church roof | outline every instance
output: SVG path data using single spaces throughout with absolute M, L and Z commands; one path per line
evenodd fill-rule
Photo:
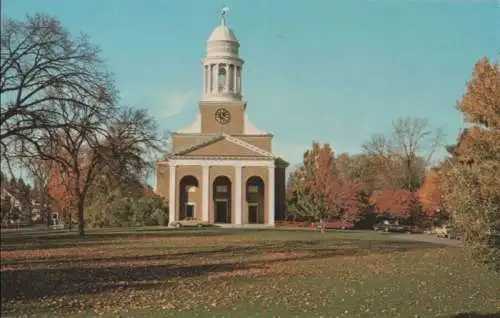
M 193 156 L 189 154 L 194 151 L 208 146 L 212 144 L 222 140 L 226 140 L 239 146 L 247 149 L 254 153 L 255 153 L 254 159 L 273 159 L 277 161 L 283 165 L 289 165 L 286 161 L 271 152 L 265 150 L 242 140 L 236 137 L 229 135 L 225 133 L 221 133 L 214 136 L 214 137 L 196 144 L 187 147 L 171 154 L 167 156 L 164 160 L 168 160 L 170 158 L 174 159 L 181 158 L 189 159 L 191 158 L 202 159 L 199 157 L 203 157 L 203 159 L 213 159 L 215 156 Z M 232 159 L 252 159 L 245 156 L 244 158 L 240 158 L 237 156 L 232 156 L 231 160 Z M 228 159 L 226 155 L 220 154 L 215 157 L 223 157 Z
M 208 42 L 219 41 L 223 41 L 238 42 L 238 40 L 231 29 L 225 25 L 220 25 L 214 29 L 211 34 L 208 40 Z
M 180 150 L 172 155 L 183 155 L 211 144 L 224 139 L 238 145 L 248 149 L 263 157 L 278 158 L 274 154 L 244 141 L 238 138 L 229 135 L 225 133 L 220 133 L 209 139 L 196 144 L 192 145 Z

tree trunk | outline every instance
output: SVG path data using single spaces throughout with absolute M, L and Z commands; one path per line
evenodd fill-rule
M 84 224 L 84 202 L 82 197 L 81 199 L 80 195 L 77 199 L 77 203 L 78 223 L 78 227 L 80 237 L 85 235 Z
M 321 234 L 324 234 L 325 233 L 325 229 L 324 220 L 322 219 L 320 219 L 320 226 Z
M 71 232 L 72 227 L 71 210 L 70 208 L 67 208 L 66 212 L 68 217 L 67 216 L 68 228 L 68 232 Z
M 50 216 L 48 211 L 45 211 L 42 207 L 41 209 L 42 223 L 46 225 L 48 229 L 50 226 Z

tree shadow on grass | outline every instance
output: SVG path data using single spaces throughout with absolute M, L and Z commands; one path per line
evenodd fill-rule
M 455 315 L 449 316 L 449 318 L 499 318 L 500 316 L 500 310 L 499 312 L 488 314 L 482 314 L 473 312 L 467 313 L 462 313 Z
M 287 257 L 272 259 L 246 259 L 246 256 L 270 253 L 280 253 L 283 244 L 270 243 L 258 245 L 251 249 L 242 247 L 229 250 L 225 248 L 197 253 L 181 253 L 170 255 L 152 255 L 147 260 L 158 258 L 180 261 L 190 257 L 209 257 L 208 261 L 216 261 L 231 254 L 242 257 L 242 261 L 230 261 L 223 263 L 214 263 L 200 262 L 201 264 L 186 265 L 182 266 L 171 264 L 139 266 L 99 267 L 87 268 L 80 266 L 65 268 L 44 268 L 13 270 L 2 271 L 1 288 L 1 295 L 2 301 L 17 300 L 22 299 L 31 300 L 43 297 L 65 296 L 77 294 L 88 294 L 101 293 L 110 290 L 114 291 L 127 288 L 142 289 L 153 289 L 169 283 L 168 279 L 202 276 L 211 273 L 227 273 L 237 270 L 247 270 L 252 269 L 265 270 L 274 263 L 289 261 L 325 259 L 335 257 L 368 255 L 374 250 L 358 248 L 317 247 L 308 245 L 301 245 L 297 243 L 294 253 Z M 384 253 L 401 252 L 422 248 L 421 244 L 416 244 L 412 242 L 406 242 L 400 245 L 389 244 L 379 246 L 376 253 Z M 131 257 L 118 257 L 106 260 L 121 263 L 137 259 L 144 260 L 144 257 L 135 258 Z M 95 259 L 93 263 L 98 263 L 101 259 Z
M 158 229 L 153 231 L 142 230 L 107 232 L 88 233 L 87 235 L 82 237 L 74 232 L 62 232 L 54 233 L 50 232 L 40 233 L 24 233 L 2 235 L 1 242 L 1 250 L 6 251 L 33 249 L 52 249 L 72 247 L 91 247 L 97 245 L 116 244 L 116 240 L 126 239 L 131 240 L 143 238 L 177 238 L 181 237 L 187 239 L 195 237 L 204 237 L 225 236 L 234 235 L 236 232 L 226 231 L 200 230 L 173 230 L 165 229 L 161 231 Z
M 277 252 L 281 253 L 292 252 L 308 252 L 317 254 L 339 250 L 350 250 L 351 255 L 366 255 L 372 253 L 381 253 L 404 252 L 412 250 L 416 250 L 438 248 L 439 246 L 435 244 L 409 241 L 374 241 L 348 240 L 329 242 L 335 244 L 326 244 L 322 241 L 310 241 L 296 240 L 294 241 L 264 241 L 247 244 L 228 245 L 221 247 L 217 246 L 208 250 L 201 250 L 196 246 L 176 252 L 177 248 L 164 248 L 162 253 L 150 255 L 115 256 L 83 258 L 78 256 L 74 257 L 63 255 L 46 255 L 42 258 L 35 258 L 15 260 L 4 260 L 3 263 L 19 265 L 24 264 L 44 264 L 48 266 L 59 266 L 67 264 L 76 265 L 82 265 L 89 264 L 93 265 L 103 262 L 124 263 L 136 261 L 166 261 L 173 262 L 191 259 L 213 258 L 218 259 L 230 257 L 247 257 L 269 253 Z

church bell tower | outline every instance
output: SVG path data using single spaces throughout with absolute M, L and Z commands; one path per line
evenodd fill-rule
M 239 50 L 240 44 L 233 32 L 227 25 L 226 20 L 226 12 L 224 9 L 221 19 L 221 24 L 213 30 L 207 42 L 206 56 L 203 60 L 203 101 L 222 101 L 238 102 L 242 100 L 242 71 L 244 62 L 239 56 Z
M 223 8 L 220 23 L 211 33 L 206 43 L 206 52 L 202 62 L 202 96 L 199 103 L 199 113 L 196 119 L 192 124 L 177 131 L 177 134 L 193 134 L 210 135 L 225 134 L 237 136 L 267 136 L 272 139 L 271 134 L 257 128 L 250 121 L 246 112 L 247 103 L 243 99 L 243 88 L 242 81 L 244 60 L 239 56 L 240 43 L 235 35 L 228 25 L 227 20 L 227 8 Z
M 221 16 L 221 20 L 220 25 L 213 30 L 206 44 L 206 54 L 202 61 L 203 67 L 203 95 L 200 102 L 201 128 L 201 133 L 214 133 L 245 134 L 245 112 L 246 104 L 242 99 L 242 73 L 244 61 L 239 55 L 240 44 L 232 30 L 228 27 L 226 19 L 227 9 L 223 9 Z
M 194 121 L 189 125 L 172 133 L 172 148 L 170 153 L 157 163 L 157 192 L 169 201 L 169 222 L 171 226 L 181 227 L 183 221 L 200 220 L 205 223 L 240 227 L 248 225 L 273 226 L 276 219 L 283 219 L 285 208 L 285 170 L 288 163 L 272 152 L 272 141 L 273 135 L 254 126 L 248 118 L 246 110 L 247 103 L 243 100 L 242 79 L 244 61 L 239 55 L 240 43 L 226 21 L 227 8 L 223 8 L 221 15 L 221 22 L 212 32 L 206 44 L 206 53 L 202 60 L 202 95 L 199 102 L 199 111 Z

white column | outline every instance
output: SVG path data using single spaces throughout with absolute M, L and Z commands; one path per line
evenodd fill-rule
M 209 180 L 209 167 L 208 165 L 204 165 L 203 167 L 202 165 L 202 181 L 203 185 L 202 200 L 202 215 L 203 221 L 208 222 L 209 220 L 209 189 L 210 185 Z
M 236 166 L 235 169 L 235 197 L 234 195 L 235 203 L 235 224 L 237 225 L 241 225 L 242 223 L 242 167 L 240 166 Z
M 243 78 L 242 73 L 243 69 L 244 68 L 240 67 L 239 76 L 239 86 L 238 91 L 241 96 L 242 93 L 242 76 Z
M 218 81 L 219 75 L 219 64 L 214 64 L 213 79 L 213 91 L 214 93 L 218 93 L 219 91 L 219 85 Z
M 217 73 L 216 75 L 217 69 L 216 71 L 217 64 L 211 64 L 211 94 L 214 94 L 217 90 L 217 86 L 216 81 Z
M 169 181 L 169 224 L 174 221 L 175 221 L 176 211 L 176 168 L 175 164 L 170 166 Z
M 229 64 L 226 63 L 225 66 L 225 77 L 224 90 L 225 92 L 229 92 L 229 85 L 230 79 L 229 68 Z
M 203 67 L 203 95 L 206 96 L 207 94 L 207 90 L 208 82 L 207 78 L 208 74 L 208 69 L 207 65 L 204 64 Z
M 270 225 L 274 226 L 275 212 L 275 168 L 273 167 L 269 167 L 268 170 L 268 197 L 269 195 L 268 204 L 268 225 Z
M 239 84 L 240 80 L 239 77 L 240 71 L 240 67 L 238 67 L 240 66 L 236 67 L 235 78 L 235 91 L 238 95 L 240 93 L 240 89 Z
M 233 69 L 232 76 L 233 85 L 232 90 L 235 95 L 237 94 L 237 65 L 233 65 Z
M 209 72 L 208 79 L 209 81 L 208 92 L 210 96 L 213 92 L 213 76 L 214 78 L 213 72 L 213 68 L 214 68 L 213 64 L 209 64 Z

